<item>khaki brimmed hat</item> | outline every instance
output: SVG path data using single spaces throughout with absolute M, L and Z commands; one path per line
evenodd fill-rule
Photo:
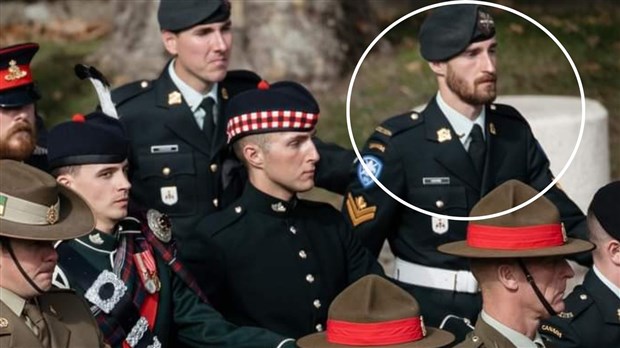
M 439 246 L 438 250 L 447 254 L 471 258 L 509 258 L 558 256 L 575 254 L 592 250 L 595 246 L 589 242 L 577 239 L 567 238 L 564 227 L 560 220 L 559 211 L 551 201 L 543 196 L 530 204 L 514 212 L 499 217 L 478 221 L 472 221 L 468 224 L 467 235 L 467 240 L 449 243 Z M 529 186 L 517 180 L 509 180 L 496 188 L 480 200 L 471 211 L 470 216 L 479 216 L 491 214 L 517 206 L 535 196 L 538 192 Z
M 341 292 L 334 300 L 329 308 L 326 332 L 315 333 L 299 339 L 296 343 L 300 348 L 349 347 L 402 348 L 425 347 L 442 347 L 454 341 L 454 336 L 449 332 L 425 326 L 421 315 L 418 303 L 410 294 L 389 281 L 377 275 L 369 275 L 361 278 Z
M 0 160 L 0 236 L 18 239 L 35 240 L 47 240 L 52 241 L 76 238 L 90 233 L 95 227 L 93 214 L 86 202 L 77 194 L 71 190 L 57 183 L 55 179 L 47 173 L 25 164 L 11 160 Z

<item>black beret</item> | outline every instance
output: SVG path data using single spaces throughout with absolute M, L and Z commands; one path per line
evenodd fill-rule
M 320 110 L 317 102 L 310 92 L 300 84 L 290 81 L 282 81 L 270 85 L 265 81 L 261 81 L 255 88 L 242 92 L 230 99 L 225 111 L 227 123 L 228 144 L 240 138 L 252 134 L 289 131 L 310 131 L 314 129 L 318 121 Z
M 62 123 L 53 128 L 48 135 L 48 158 L 50 169 L 66 166 L 88 164 L 120 163 L 128 158 L 129 144 L 124 128 L 118 119 L 109 116 L 100 112 L 95 112 L 85 116 L 79 114 L 74 116 L 71 121 Z
M 590 205 L 589 209 L 597 219 L 605 231 L 616 240 L 620 241 L 620 181 L 615 181 L 601 188 L 596 192 Z
M 229 0 L 161 0 L 158 12 L 158 20 L 161 30 L 166 30 L 174 32 L 178 32 L 189 28 L 199 24 L 207 24 L 225 21 L 229 19 L 231 6 Z
M 25 43 L 2 48 L 0 50 L 0 107 L 16 107 L 33 103 L 41 97 L 34 83 L 30 63 L 40 46 L 35 43 Z
M 465 50 L 471 43 L 486 40 L 492 38 L 495 34 L 495 28 L 493 19 L 484 9 L 476 5 L 465 4 L 444 6 L 436 9 L 426 18 L 421 27 L 419 35 L 420 49 L 421 55 L 428 61 L 445 61 L 457 55 Z

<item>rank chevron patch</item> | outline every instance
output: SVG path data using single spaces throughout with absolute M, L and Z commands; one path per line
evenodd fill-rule
M 363 196 L 353 197 L 350 192 L 347 196 L 346 205 L 348 214 L 351 221 L 354 227 L 360 224 L 368 221 L 374 219 L 376 212 L 376 206 L 368 206 Z

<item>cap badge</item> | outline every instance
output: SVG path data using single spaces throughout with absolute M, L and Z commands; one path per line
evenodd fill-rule
M 568 239 L 567 236 L 566 230 L 564 224 L 565 223 L 561 223 L 561 227 L 563 243 L 566 243 Z
M 167 243 L 171 241 L 172 235 L 171 231 L 172 229 L 172 225 L 167 215 L 164 214 L 154 209 L 148 210 L 146 215 L 149 228 L 153 231 L 154 235 L 161 241 Z
M 9 63 L 8 74 L 3 78 L 8 81 L 12 81 L 17 80 L 23 78 L 27 75 L 27 72 L 20 69 L 15 60 L 11 60 Z
M 427 336 L 427 332 L 424 322 L 423 316 L 420 315 L 420 325 L 422 330 L 422 334 L 424 338 L 425 337 Z
M 442 128 L 438 130 L 437 131 L 437 141 L 441 143 L 451 140 L 452 138 L 450 129 L 446 128 Z
M 482 11 L 478 11 L 478 28 L 483 35 L 487 36 L 491 34 L 494 29 L 494 21 L 491 16 L 487 13 Z
M 59 205 L 53 205 L 49 207 L 46 216 L 46 221 L 51 225 L 55 224 L 58 220 L 59 217 L 58 210 Z
M 286 212 L 287 209 L 286 208 L 283 204 L 282 202 L 277 202 L 279 203 L 272 204 L 271 207 L 273 211 L 281 213 Z
M 90 234 L 88 237 L 90 242 L 97 245 L 102 245 L 104 242 L 99 233 L 93 233 L 95 234 Z
M 182 97 L 181 93 L 177 91 L 174 91 L 168 94 L 168 105 L 177 105 L 182 103 Z

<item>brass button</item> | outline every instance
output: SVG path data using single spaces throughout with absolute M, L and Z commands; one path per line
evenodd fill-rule
M 412 113 L 410 116 L 411 119 L 413 120 L 417 120 L 419 117 L 420 116 L 416 113 Z
M 322 324 L 317 324 L 315 327 L 317 332 L 321 332 L 323 331 L 323 327 Z
M 303 259 L 306 259 L 307 257 L 307 255 L 305 251 L 304 250 L 300 250 L 299 253 L 299 257 Z
M 143 88 L 149 87 L 148 86 L 148 82 L 146 81 L 142 81 L 140 85 L 142 89 Z
M 168 167 L 164 167 L 162 170 L 162 174 L 165 176 L 169 176 L 171 172 L 171 169 Z
M 308 274 L 306 277 L 306 281 L 309 283 L 313 283 L 315 279 L 313 275 L 312 274 Z
M 218 207 L 219 202 L 218 199 L 213 199 L 213 205 L 216 207 Z
M 475 336 L 471 336 L 473 337 L 471 338 L 473 342 L 478 342 L 479 338 L 480 337 L 473 335 Z
M 242 212 L 242 207 L 240 206 L 238 206 L 234 208 L 236 213 L 239 214 Z
M 318 309 L 319 308 L 321 307 L 321 303 L 320 300 L 316 299 L 313 302 L 314 307 Z
M 292 225 L 289 229 L 290 232 L 294 234 L 296 234 L 297 231 L 295 227 L 293 226 Z
M 437 200 L 436 203 L 435 202 L 437 208 L 443 208 L 445 204 L 444 203 L 442 200 Z
M 210 166 L 210 170 L 215 173 L 217 171 L 218 167 L 218 165 L 216 164 L 211 164 Z
M 585 300 L 589 297 L 585 294 L 581 294 L 580 297 L 581 300 Z

